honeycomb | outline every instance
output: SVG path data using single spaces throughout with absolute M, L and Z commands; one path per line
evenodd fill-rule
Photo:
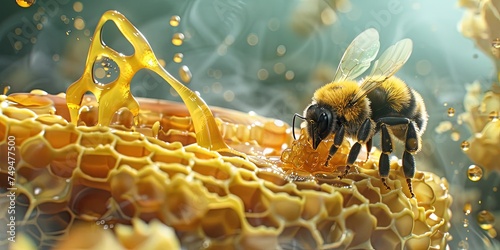
M 10 222 L 8 194 L 15 188 L 16 243 L 9 241 L 10 234 L 1 231 L 0 246 L 24 249 L 104 249 L 387 249 L 446 249 L 448 238 L 451 198 L 446 180 L 428 172 L 417 171 L 413 180 L 415 198 L 410 198 L 400 161 L 392 159 L 388 183 L 391 189 L 387 191 L 378 175 L 377 159 L 380 152 L 375 150 L 365 159 L 361 159 L 345 178 L 339 179 L 338 174 L 348 151 L 348 141 L 342 146 L 327 168 L 319 166 L 332 139 L 326 139 L 316 152 L 312 152 L 303 130 L 298 141 L 293 141 L 289 126 L 280 121 L 220 108 L 208 108 L 201 98 L 187 99 L 185 104 L 147 99 L 134 99 L 139 110 L 115 107 L 108 118 L 102 120 L 102 99 L 82 96 L 77 108 L 67 104 L 69 94 L 49 95 L 41 91 L 0 95 L 0 149 L 3 155 L 14 143 L 15 184 L 9 183 L 9 162 L 4 160 L 0 161 L 1 223 L 5 225 Z M 123 23 L 129 21 L 117 12 L 107 12 L 104 21 L 111 15 Z M 184 95 L 193 97 L 187 88 Z M 131 30 L 131 24 L 121 26 Z M 200 132 L 200 124 L 206 128 Z M 212 148 L 211 141 L 218 145 Z

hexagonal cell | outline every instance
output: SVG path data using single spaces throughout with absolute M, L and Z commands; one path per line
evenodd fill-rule
M 67 211 L 63 211 L 55 214 L 40 214 L 37 219 L 36 222 L 38 226 L 41 230 L 43 234 L 52 235 L 55 233 L 59 233 L 66 230 L 72 223 L 72 215 Z
M 249 183 L 242 183 L 234 184 L 229 187 L 229 191 L 240 198 L 244 205 L 244 211 L 250 213 L 260 213 L 265 211 L 269 209 L 270 203 L 271 202 L 267 196 L 262 192 L 261 188 L 258 183 L 253 183 L 247 182 Z
M 184 152 L 180 151 L 170 151 L 164 150 L 160 152 L 156 152 L 151 156 L 151 160 L 154 162 L 173 163 L 179 163 L 183 165 L 188 165 L 189 160 L 186 160 L 190 157 L 186 155 Z
M 151 152 L 144 147 L 143 143 L 137 141 L 135 142 L 126 142 L 118 140 L 114 148 L 118 153 L 126 156 L 135 157 L 142 157 L 147 156 L 151 154 Z
M 108 148 L 103 148 L 93 151 L 88 151 L 84 152 L 81 158 L 80 165 L 80 170 L 85 174 L 95 178 L 105 178 L 109 175 L 109 170 L 115 167 L 117 160 L 110 152 L 112 150 Z
M 224 164 L 220 162 L 221 161 L 217 159 L 211 160 L 203 160 L 195 159 L 193 167 L 192 165 L 192 170 L 202 175 L 207 176 L 211 176 L 218 180 L 226 180 L 231 176 L 229 175 L 230 169 L 228 165 L 229 164 Z
M 279 245 L 284 249 L 318 249 L 317 241 L 316 240 L 314 234 L 311 230 L 311 228 L 304 226 L 299 225 L 295 226 L 285 227 L 279 237 Z
M 35 137 L 31 138 L 24 143 L 20 149 L 23 160 L 34 168 L 41 168 L 45 167 L 52 161 L 53 157 L 53 150 L 42 137 Z
M 42 126 L 38 123 L 37 123 L 30 121 L 26 121 L 19 124 L 15 123 L 9 124 L 9 129 L 8 134 L 14 136 L 15 136 L 15 141 L 17 146 L 21 146 L 25 140 L 29 139 L 36 136 L 40 134 L 42 130 Z
M 374 249 L 401 249 L 401 245 L 404 240 L 404 239 L 399 237 L 395 232 L 389 229 L 388 229 L 386 230 L 378 230 L 373 232 L 370 239 L 371 245 L 372 245 Z
M 223 239 L 229 237 L 233 237 L 241 232 L 242 229 L 241 218 L 240 214 L 234 210 L 230 208 L 223 208 L 221 209 L 213 209 L 208 211 L 201 221 L 201 226 L 206 236 L 212 238 L 219 239 Z
M 107 133 L 100 132 L 96 131 L 92 132 L 94 133 L 82 133 L 79 144 L 84 147 L 93 148 L 95 148 L 100 145 L 108 145 L 112 144 L 115 139 L 113 136 Z
M 78 139 L 79 135 L 79 134 L 69 127 L 53 126 L 51 127 L 47 127 L 44 131 L 44 136 L 51 146 L 51 147 L 56 149 L 64 147 L 70 145 L 75 144 Z
M 69 203 L 69 207 L 74 214 L 79 218 L 83 218 L 89 220 L 96 220 L 100 218 L 107 210 L 107 203 L 111 196 L 111 195 L 108 191 L 82 186 L 74 186 L 71 197 Z
M 51 173 L 59 177 L 66 178 L 70 178 L 73 174 L 74 170 L 78 167 L 78 157 L 80 153 L 78 145 L 72 145 L 60 151 L 56 151 L 54 157 L 52 161 L 49 165 Z

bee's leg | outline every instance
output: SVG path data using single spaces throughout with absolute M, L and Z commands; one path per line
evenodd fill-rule
M 368 161 L 369 157 L 372 147 L 372 138 L 371 138 L 367 141 L 366 146 L 367 154 L 366 161 L 364 162 Z
M 336 132 L 332 146 L 330 147 L 329 154 L 325 162 L 325 166 L 327 166 L 331 157 L 335 154 L 342 143 L 344 138 L 345 130 L 343 125 L 340 125 L 340 127 L 338 131 Z
M 391 189 L 390 188 L 386 182 L 386 178 L 389 174 L 390 168 L 389 154 L 392 153 L 393 149 L 392 141 L 389 133 L 385 124 L 381 124 L 380 126 L 381 132 L 381 144 L 382 152 L 380 156 L 379 163 L 379 172 L 383 185 L 389 190 Z
M 419 150 L 419 142 L 420 138 L 416 131 L 415 124 L 412 122 L 410 122 L 407 127 L 405 142 L 405 151 L 403 155 L 403 168 L 405 176 L 407 179 L 408 187 L 412 198 L 415 196 L 413 192 L 411 179 L 414 177 L 415 171 L 415 160 L 413 154 Z
M 413 154 L 419 150 L 419 143 L 420 139 L 415 127 L 415 123 L 406 118 L 392 117 L 387 117 L 379 120 L 378 122 L 384 123 L 388 125 L 398 125 L 407 124 L 407 129 L 405 139 L 405 151 L 402 158 L 403 165 L 403 169 L 407 182 L 411 196 L 414 197 L 414 196 L 411 180 L 413 178 L 415 171 L 415 160 Z M 381 168 L 381 163 L 379 163 L 379 168 Z
M 361 149 L 361 144 L 366 142 L 367 140 L 371 140 L 371 138 L 372 124 L 370 119 L 366 119 L 360 127 L 357 134 L 357 142 L 352 146 L 347 159 L 347 163 L 345 171 L 342 177 L 344 177 L 349 172 L 350 168 L 354 163 L 358 157 L 359 154 Z

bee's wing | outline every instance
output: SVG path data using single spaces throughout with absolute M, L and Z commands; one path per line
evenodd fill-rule
M 374 66 L 369 76 L 366 77 L 361 84 L 360 89 L 353 98 L 351 103 L 355 103 L 363 97 L 382 84 L 386 80 L 397 72 L 406 62 L 410 56 L 412 52 L 412 39 L 404 39 L 389 47 L 380 57 L 374 64 Z
M 379 40 L 379 35 L 376 29 L 371 28 L 366 30 L 360 34 L 353 40 L 344 53 L 338 67 L 334 77 L 333 82 L 337 82 L 341 81 L 354 79 L 363 73 L 369 68 L 371 63 L 375 58 L 379 50 L 380 45 Z

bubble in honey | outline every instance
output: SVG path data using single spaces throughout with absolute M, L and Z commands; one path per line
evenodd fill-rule
M 181 19 L 180 16 L 176 15 L 175 15 L 171 17 L 169 23 L 172 27 L 175 27 L 179 25 Z
M 66 31 L 66 35 L 69 36 L 71 32 L 71 30 L 67 30 L 69 31 Z
M 276 74 L 280 74 L 284 73 L 284 72 L 286 68 L 284 64 L 280 62 L 278 63 L 276 63 L 273 67 L 274 71 Z
M 469 215 L 472 211 L 472 204 L 469 202 L 467 202 L 464 204 L 463 211 L 465 215 Z
M 447 112 L 449 117 L 453 117 L 455 114 L 455 109 L 451 107 L 449 107 Z
M 500 38 L 497 38 L 493 40 L 491 44 L 493 48 L 498 49 L 500 49 Z
M 192 78 L 192 74 L 188 67 L 185 65 L 184 65 L 179 68 L 179 73 L 180 77 L 183 82 L 188 83 L 190 82 Z
M 26 8 L 32 6 L 34 3 L 35 5 L 36 0 L 16 0 L 16 2 L 18 5 L 18 6 Z
M 178 46 L 182 45 L 185 37 L 183 33 L 175 33 L 172 38 L 172 44 Z
M 490 212 L 486 210 L 482 210 L 477 216 L 477 221 L 480 227 L 485 230 L 488 230 L 492 228 L 495 221 L 495 219 L 494 215 Z
M 259 39 L 257 35 L 253 33 L 249 34 L 247 38 L 247 42 L 250 46 L 254 46 L 258 44 Z
M 173 60 L 175 63 L 181 63 L 183 59 L 183 54 L 181 53 L 176 53 L 175 55 L 174 53 Z
M 467 141 L 463 141 L 461 144 L 461 149 L 464 151 L 468 151 L 470 148 L 470 143 Z
M 478 181 L 482 178 L 483 174 L 482 168 L 476 165 L 470 165 L 468 168 L 467 174 L 469 179 L 474 182 Z
M 494 122 L 498 120 L 499 119 L 499 115 L 497 111 L 491 111 L 488 116 L 489 120 Z
M 269 30 L 273 31 L 277 31 L 278 30 L 280 26 L 280 22 L 279 19 L 275 18 L 273 18 L 268 21 L 268 26 Z
M 289 70 L 285 73 L 285 76 L 286 80 L 293 80 L 295 75 L 295 73 L 293 71 Z

